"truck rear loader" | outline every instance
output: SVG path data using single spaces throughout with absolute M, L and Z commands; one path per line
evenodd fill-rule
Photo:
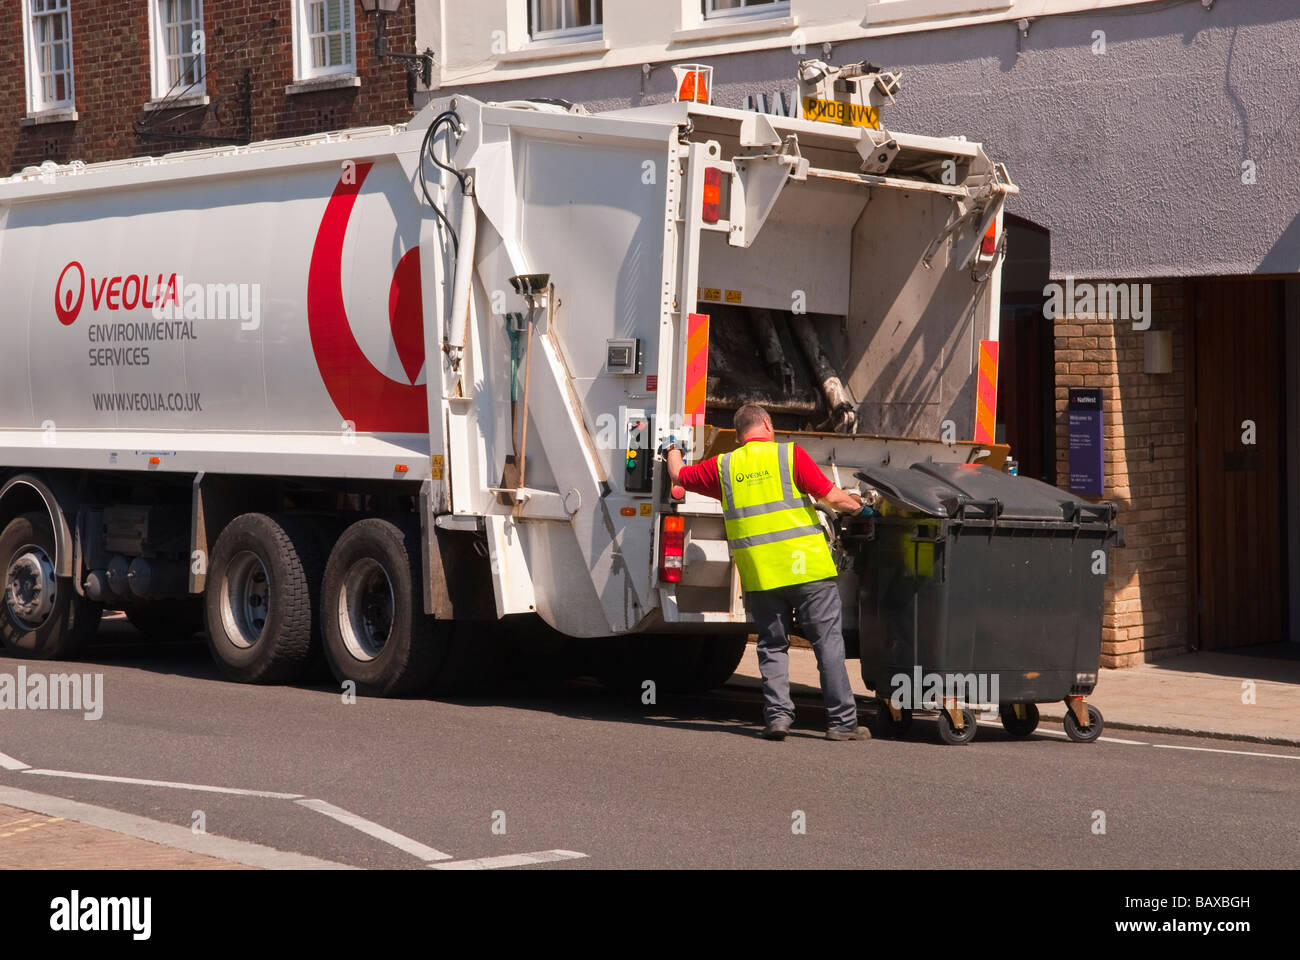
M 583 640 L 607 670 L 687 688 L 720 684 L 737 665 L 749 629 L 717 502 L 673 489 L 653 453 L 665 435 L 692 437 L 692 460 L 729 448 L 731 412 L 752 400 L 771 410 L 781 440 L 797 440 L 843 486 L 864 468 L 1001 460 L 1007 449 L 991 442 L 1004 200 L 1017 188 L 973 140 L 894 133 L 880 123 L 899 77 L 866 65 L 838 68 L 812 60 L 800 66 L 800 116 L 784 117 L 711 105 L 704 71 L 684 100 L 594 114 L 577 105 L 440 96 L 404 125 L 86 165 L 43 165 L 0 181 L 0 557 L 5 586 L 0 640 L 20 656 L 71 658 L 110 608 L 157 635 L 203 628 L 220 669 L 240 682 L 292 681 L 322 649 L 335 677 L 379 696 L 458 686 L 472 652 L 490 636 Z M 856 647 L 856 576 L 845 562 L 846 633 Z

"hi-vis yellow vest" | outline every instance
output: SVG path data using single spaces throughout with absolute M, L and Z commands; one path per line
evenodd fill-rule
M 810 497 L 797 492 L 793 483 L 794 445 L 769 441 L 751 441 L 718 459 L 726 533 L 744 591 L 759 591 L 834 577 L 838 573 Z

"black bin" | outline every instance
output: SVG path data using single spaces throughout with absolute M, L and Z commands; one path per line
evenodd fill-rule
M 1067 701 L 1066 731 L 1074 740 L 1094 740 L 1101 730 L 1101 713 L 1084 701 L 1070 702 L 1093 692 L 1099 669 L 1103 594 L 1111 547 L 1119 537 L 1114 503 L 1091 503 L 1050 485 L 978 465 L 925 462 L 906 468 L 875 467 L 857 475 L 887 496 L 876 518 L 849 535 L 859 576 L 859 650 L 863 680 L 880 697 L 885 733 L 899 733 L 910 720 L 910 709 L 939 706 L 919 699 L 928 691 L 958 692 L 966 702 L 978 702 L 974 694 L 996 694 L 1004 726 L 1012 735 L 1028 735 L 1038 723 L 1037 702 Z M 968 742 L 975 733 L 971 711 L 940 711 L 940 734 L 946 742 Z M 909 709 L 888 710 L 890 697 Z M 972 674 L 978 687 L 969 691 Z

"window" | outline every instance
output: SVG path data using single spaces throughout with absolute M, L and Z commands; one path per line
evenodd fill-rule
M 202 0 L 153 0 L 150 5 L 151 33 L 151 47 L 153 63 L 153 95 L 155 99 L 201 96 L 205 93 L 204 72 L 204 45 Z
M 702 0 L 705 19 L 738 16 L 773 16 L 789 14 L 789 0 Z
M 532 40 L 559 38 L 574 39 L 585 37 L 598 37 L 602 31 L 602 0 L 530 0 L 529 15 L 529 33 Z
M 294 13 L 295 61 L 295 75 L 299 80 L 356 73 L 355 34 L 353 18 L 354 0 L 292 0 Z
M 74 99 L 70 0 L 23 0 L 23 24 L 26 49 L 28 106 L 31 113 L 74 108 Z

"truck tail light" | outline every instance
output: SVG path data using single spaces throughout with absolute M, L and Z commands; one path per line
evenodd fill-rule
M 704 172 L 703 205 L 702 216 L 705 223 L 715 224 L 719 221 L 720 215 L 721 187 L 721 170 L 716 167 L 707 167 Z
M 996 233 L 997 225 L 995 220 L 989 227 L 984 236 L 981 243 L 980 256 L 987 259 L 993 258 L 996 251 L 996 242 L 997 238 Z
M 660 543 L 660 581 L 667 583 L 681 582 L 684 563 L 685 522 L 684 517 L 677 515 L 665 515 L 662 520 Z

